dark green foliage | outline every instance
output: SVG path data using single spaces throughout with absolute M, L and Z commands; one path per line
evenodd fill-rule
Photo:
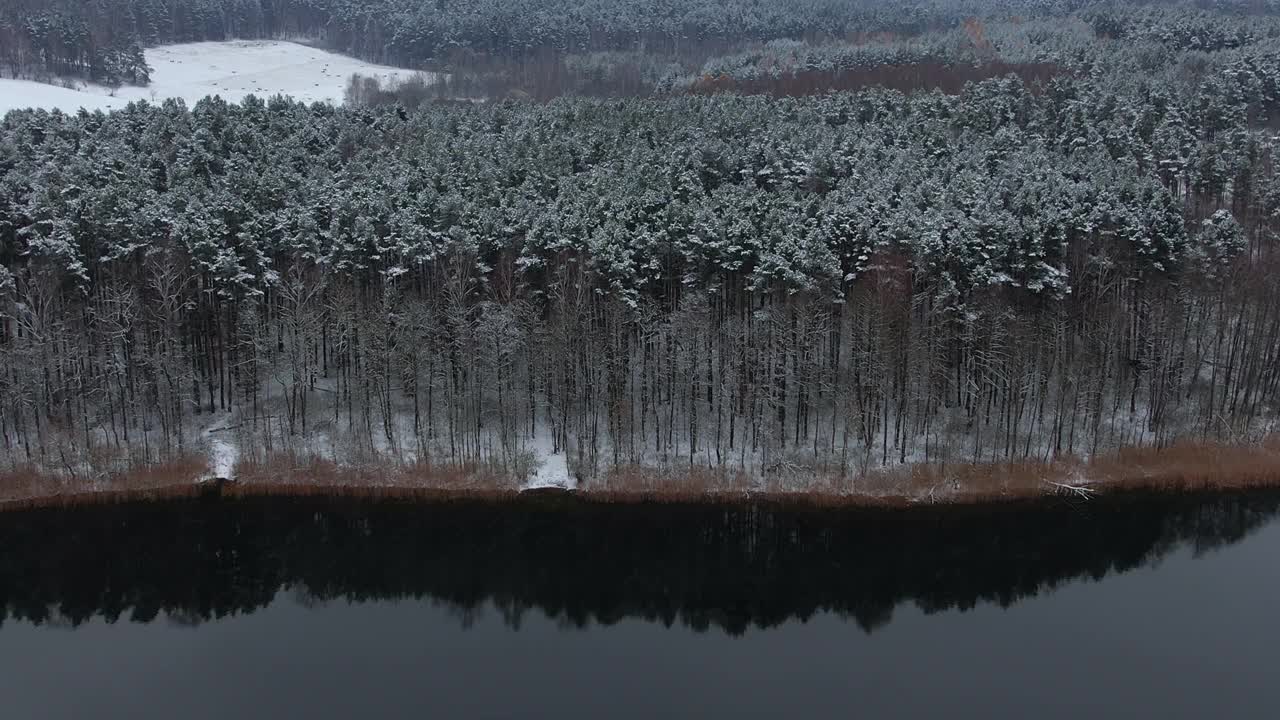
M 707 278 L 734 272 L 759 289 L 777 285 L 835 293 L 863 269 L 872 253 L 902 253 L 962 295 L 991 285 L 1069 293 L 1063 269 L 1073 244 L 1094 244 L 1138 269 L 1177 274 L 1187 238 L 1181 208 L 1171 190 L 1138 169 L 1160 146 L 1129 145 L 1125 156 L 1114 157 L 1095 142 L 1082 149 L 1069 134 L 1045 135 L 1054 99 L 1028 95 L 1015 79 L 976 84 L 957 97 L 872 92 L 801 101 L 726 97 L 672 101 L 563 101 L 547 106 L 431 107 L 412 115 L 394 108 L 315 109 L 280 99 L 233 105 L 207 99 L 189 111 L 179 104 L 139 105 L 112 115 L 11 113 L 4 123 L 3 228 L 18 267 L 46 259 L 86 284 L 117 262 L 131 263 L 172 243 L 225 295 L 265 291 L 299 254 L 339 272 L 371 277 L 417 271 L 440 258 L 463 253 L 492 268 L 505 256 L 534 273 L 567 251 L 581 255 L 608 289 L 632 300 L 683 278 Z M 1226 180 L 1197 175 L 1194 159 L 1184 169 L 1201 186 Z M 831 117 L 862 118 L 832 125 Z

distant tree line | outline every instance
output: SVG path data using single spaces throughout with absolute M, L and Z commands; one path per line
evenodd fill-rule
M 781 4 L 744 0 L 442 0 L 411 2 L 394 0 L 8 0 L 0 10 L 0 60 L 13 75 L 75 75 L 106 82 L 147 83 L 145 63 L 140 61 L 142 46 L 193 41 L 306 36 L 323 42 L 333 49 L 370 60 L 412 66 L 478 63 L 600 51 L 635 51 L 671 55 L 731 50 L 745 43 L 780 39 L 846 39 L 913 36 L 927 31 L 956 27 L 969 17 L 1062 16 L 1086 6 L 1085 0 L 1041 0 L 1030 4 L 1013 0 L 924 0 L 906 5 L 875 0 L 798 0 Z M 1091 14 L 1100 32 L 1131 36 L 1151 23 L 1122 5 L 1121 9 Z M 1184 23 L 1169 26 L 1163 37 L 1217 38 Z M 1210 41 L 1216 47 L 1244 41 L 1239 30 L 1228 38 Z
M 1127 87 L 1136 73 L 1161 77 L 1169 88 L 1193 88 L 1205 80 L 1234 86 L 1235 100 L 1247 103 L 1251 112 L 1274 106 L 1280 94 L 1280 19 L 1273 15 L 1250 16 L 1194 11 L 1174 6 L 1130 8 L 1124 18 L 1143 17 L 1149 24 L 1128 31 L 1117 41 L 1098 20 L 1098 7 L 1093 6 L 1067 16 L 969 18 L 950 26 L 908 36 L 886 33 L 727 43 L 688 45 L 677 55 L 638 49 L 576 52 L 541 51 L 520 57 L 468 55 L 432 65 L 449 71 L 434 78 L 430 88 L 408 87 L 407 106 L 415 106 L 424 97 L 486 99 L 504 98 L 544 100 L 562 96 L 626 97 L 725 92 L 795 96 L 882 87 L 909 92 L 939 90 L 954 95 L 968 82 L 1014 74 L 1033 88 L 1042 87 L 1048 78 L 1065 74 L 1091 78 L 1099 86 Z M 1233 41 L 1191 42 L 1185 36 L 1213 19 Z M 381 104 L 395 101 L 393 87 L 366 94 Z
M 710 63 L 695 79 L 714 79 L 741 65 L 742 53 L 757 53 L 749 46 L 781 40 L 818 44 L 793 71 L 808 77 L 889 66 L 933 66 L 961 61 L 954 43 L 862 48 L 866 44 L 966 31 L 978 51 L 991 47 L 981 28 L 990 23 L 1022 24 L 1029 18 L 1048 37 L 1069 19 L 1084 25 L 1095 37 L 1205 52 L 1242 48 L 1277 37 L 1272 3 L 1240 0 L 1193 4 L 1090 3 L 1083 0 L 926 0 L 905 4 L 871 0 L 796 0 L 782 4 L 745 0 L 439 0 L 416 2 L 395 0 L 8 0 L 0 10 L 0 69 L 16 76 L 75 76 L 112 84 L 149 82 L 142 46 L 206 40 L 306 37 L 341 52 L 378 62 L 462 72 L 456 80 L 471 88 L 515 87 L 535 97 L 579 93 L 620 95 L 692 82 L 681 77 L 706 60 Z M 849 81 L 817 84 L 827 90 L 854 89 L 863 85 Z M 775 72 L 787 62 L 775 57 L 759 70 Z M 736 81 L 758 82 L 758 75 L 731 73 Z M 685 65 L 684 71 L 670 71 L 673 60 Z M 831 51 L 829 43 L 853 45 Z M 1061 65 L 1061 57 L 1042 61 Z
M 129 84 L 144 85 L 150 83 L 150 71 L 141 47 L 132 33 L 123 34 L 93 24 L 95 19 L 78 14 L 32 11 L 28 15 L 21 1 L 14 7 L 0 8 L 0 62 L 11 76 L 41 79 L 66 78 L 82 78 L 111 85 Z
M 436 0 L 413 2 L 394 0 L 66 0 L 9 0 L 0 12 L 0 26 L 10 41 L 23 41 L 29 53 L 59 53 L 90 47 L 301 35 L 321 37 L 335 49 L 373 60 L 411 64 L 445 59 L 458 52 L 517 57 L 548 50 L 567 52 L 644 49 L 650 52 L 677 52 L 682 46 L 811 36 L 842 37 L 849 34 L 894 33 L 912 35 L 931 28 L 952 26 L 970 15 L 1015 14 L 1024 4 L 1007 0 L 930 0 L 904 5 L 874 0 L 796 0 L 782 4 L 743 0 Z M 1065 13 L 1084 4 L 1081 0 L 1042 0 L 1035 5 L 1041 13 Z M 40 29 L 48 28 L 57 38 L 46 43 Z M 92 28 L 88 38 L 79 29 Z

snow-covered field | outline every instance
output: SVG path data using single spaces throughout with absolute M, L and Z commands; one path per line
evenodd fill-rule
M 227 41 L 192 43 L 151 48 L 145 51 L 148 64 L 153 68 L 151 85 L 144 87 L 125 86 L 115 89 L 80 83 L 78 90 L 24 80 L 0 79 L 0 114 L 13 109 L 34 107 L 74 112 L 83 107 L 91 110 L 119 108 L 137 100 L 160 102 L 168 98 L 181 98 L 190 106 L 203 97 L 215 94 L 235 103 L 251 93 L 265 98 L 279 93 L 305 102 L 320 101 L 341 103 L 348 78 L 354 73 L 384 79 L 402 79 L 415 75 L 415 71 L 371 64 L 360 60 L 295 43 L 280 41 Z

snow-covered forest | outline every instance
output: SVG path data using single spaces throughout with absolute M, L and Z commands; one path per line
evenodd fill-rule
M 1029 11 L 1042 15 L 1061 15 L 1084 4 L 1079 0 L 925 0 L 905 6 L 874 0 L 792 0 L 780 3 L 751 0 L 303 0 L 7 0 L 0 12 L 0 43 L 11 66 L 42 65 L 56 72 L 85 71 L 95 75 L 112 73 L 116 55 L 139 45 L 302 35 L 322 38 L 331 48 L 377 62 L 412 64 L 464 54 L 494 54 L 520 58 L 547 52 L 642 49 L 651 52 L 675 52 L 710 42 L 727 48 L 746 40 L 897 33 L 914 34 L 927 29 L 953 26 L 968 17 L 999 13 L 1007 16 Z
M 982 3 L 987 22 L 964 21 L 965 2 L 907 8 L 839 0 L 778 4 L 728 0 L 705 5 L 740 8 L 725 31 L 695 24 L 699 2 L 659 3 L 701 34 L 792 41 L 726 51 L 697 76 L 729 79 L 716 91 L 671 81 L 657 97 L 465 104 L 307 105 L 284 98 L 138 104 L 111 113 L 12 111 L 0 123 L 0 458 L 57 472 L 106 472 L 195 452 L 263 459 L 280 451 L 350 462 L 378 460 L 481 465 L 526 478 L 542 456 L 563 454 L 576 477 L 598 479 L 622 469 L 705 469 L 754 477 L 848 476 L 900 463 L 1043 460 L 1195 438 L 1243 444 L 1273 432 L 1280 400 L 1280 278 L 1275 247 L 1280 195 L 1271 161 L 1280 77 L 1280 22 L 1223 9 Z M 915 75 L 917 82 L 831 93 L 734 83 L 764 76 L 796 77 L 776 60 L 832 74 L 854 55 Z M 574 44 L 602 48 L 623 44 L 592 21 L 623 22 L 600 7 L 634 9 L 631 43 L 661 29 L 650 3 L 595 2 L 563 15 L 593 29 Z M 1034 77 L 1008 73 L 949 88 L 946 67 L 971 67 L 975 57 L 1050 68 Z M 920 30 L 907 39 L 818 41 L 809 32 L 847 33 L 869 21 Z M 483 3 L 392 3 L 437 20 Z M 332 18 L 380 0 L 311 3 Z M 394 39 L 370 34 L 363 55 L 389 57 Z M 502 12 L 553 12 L 564 3 L 542 0 Z M 540 27 L 565 46 L 554 24 L 502 24 L 510 33 Z M 504 36 L 511 49 L 538 45 Z
M 412 79 L 427 85 L 434 77 L 425 73 L 378 65 L 293 42 L 266 40 L 204 42 L 148 47 L 144 53 L 151 79 L 147 86 L 108 86 L 68 77 L 55 84 L 33 80 L 0 77 L 0 114 L 15 109 L 39 108 L 74 113 L 81 108 L 106 110 L 119 109 L 142 99 L 155 105 L 171 98 L 181 99 L 189 105 L 213 94 L 230 102 L 238 102 L 251 93 L 264 98 L 280 93 L 302 102 L 341 103 L 353 73 L 390 86 L 403 87 Z

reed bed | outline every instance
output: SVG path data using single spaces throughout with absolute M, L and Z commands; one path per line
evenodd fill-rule
M 264 461 L 240 461 L 232 470 L 238 485 L 284 486 L 303 485 L 314 487 L 381 488 L 413 488 L 430 487 L 444 489 L 477 490 L 518 489 L 518 482 L 490 466 L 482 464 L 446 464 L 426 462 L 404 463 L 378 458 L 372 458 L 353 463 L 339 463 L 325 458 L 289 453 L 274 453 Z
M 572 495 L 578 500 L 597 503 L 735 503 L 744 501 L 829 507 L 906 507 L 924 504 L 974 504 L 1064 496 L 1085 499 L 1097 494 L 1138 491 L 1171 492 L 1232 491 L 1280 486 L 1280 435 L 1246 447 L 1190 441 L 1163 448 L 1129 448 L 1090 459 L 1065 458 L 1056 461 L 985 464 L 918 465 L 872 471 L 861 475 L 813 473 L 802 478 L 774 476 L 756 479 L 738 470 L 700 467 L 658 470 L 637 465 L 616 468 L 568 493 L 552 488 L 522 491 L 517 481 L 490 466 L 479 464 L 398 463 L 374 459 L 351 465 L 281 452 L 259 461 L 237 464 L 234 481 L 207 481 L 207 464 L 199 457 L 141 467 L 136 472 L 83 481 L 42 473 L 25 466 L 0 473 L 0 509 L 189 498 L 207 495 L 230 497 L 274 496 L 375 498 L 414 501 L 484 500 L 503 501 L 530 495 Z
M 159 500 L 195 497 L 208 489 L 199 481 L 209 473 L 208 460 L 203 455 L 190 454 L 168 462 L 138 465 L 125 472 L 112 472 L 95 474 L 89 477 L 76 477 L 42 471 L 30 465 L 23 465 L 0 471 L 0 510 L 34 507 L 63 506 L 143 500 Z
M 497 500 L 514 497 L 519 494 L 518 482 L 487 466 L 478 464 L 440 464 L 425 462 L 407 464 L 371 459 L 352 465 L 342 464 L 326 459 L 279 452 L 261 462 L 239 462 L 234 469 L 235 481 L 222 487 L 222 494 L 230 496 L 329 496 L 418 500 L 481 499 Z

